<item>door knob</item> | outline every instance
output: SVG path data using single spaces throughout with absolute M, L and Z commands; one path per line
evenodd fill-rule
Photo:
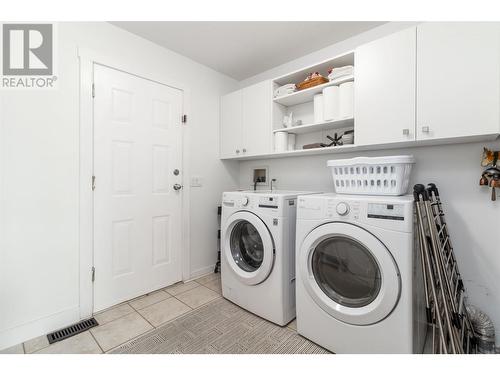
M 409 133 L 409 129 L 403 129 L 403 135 L 408 136 L 410 132 Z
M 430 131 L 430 130 L 429 126 L 422 126 L 422 132 L 425 133 L 429 133 Z
M 176 184 L 173 185 L 173 189 L 177 191 L 181 189 L 182 189 L 182 185 L 176 183 Z
M 242 149 L 243 153 L 246 153 L 246 148 L 244 148 Z
M 239 148 L 238 150 L 237 148 L 236 153 L 239 154 L 240 152 Z

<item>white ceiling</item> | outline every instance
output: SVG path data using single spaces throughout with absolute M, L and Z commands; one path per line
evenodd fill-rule
M 382 24 L 384 22 L 333 22 L 110 22 L 115 25 L 212 68 L 238 80 L 242 80 L 284 63 L 361 33 Z

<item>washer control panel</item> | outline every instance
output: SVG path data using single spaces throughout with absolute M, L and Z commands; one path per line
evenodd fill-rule
M 259 198 L 259 202 L 258 206 L 261 208 L 267 208 L 278 209 L 278 200 L 276 197 L 272 196 L 262 196 Z

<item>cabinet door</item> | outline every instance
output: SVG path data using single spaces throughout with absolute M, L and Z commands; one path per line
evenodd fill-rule
M 500 68 L 500 43 L 498 23 L 469 23 L 450 22 L 446 23 L 425 23 L 417 27 L 417 139 L 433 139 L 491 134 L 500 132 L 499 118 L 500 86 L 499 74 Z
M 223 158 L 241 156 L 242 119 L 242 91 L 239 90 L 221 97 L 221 110 L 220 141 L 220 157 Z
M 361 46 L 355 50 L 355 144 L 376 144 L 415 140 L 415 89 L 416 55 L 416 28 L 411 28 L 396 33 Z
M 271 93 L 271 81 L 265 81 L 245 88 L 244 87 L 242 96 L 243 110 L 243 128 L 242 149 L 243 155 L 257 155 L 271 152 L 271 106 L 272 102 Z

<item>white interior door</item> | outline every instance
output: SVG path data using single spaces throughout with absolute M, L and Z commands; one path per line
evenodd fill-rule
M 181 115 L 183 98 L 182 91 L 104 66 L 94 65 L 95 96 L 94 101 L 94 173 L 95 177 L 94 206 L 94 264 L 96 275 L 94 285 L 94 312 L 181 280 L 181 190 L 174 190 L 174 185 L 182 182 L 181 164 L 182 146 Z M 179 174 L 173 173 L 178 168 Z

